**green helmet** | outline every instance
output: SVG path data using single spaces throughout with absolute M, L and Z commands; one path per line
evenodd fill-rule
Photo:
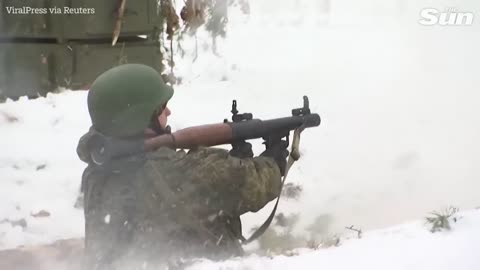
M 88 96 L 88 107 L 93 127 L 99 132 L 107 136 L 120 137 L 125 137 L 143 134 L 144 129 L 149 126 L 153 113 L 162 106 L 166 104 L 173 94 L 173 89 L 164 83 L 161 77 L 156 70 L 148 66 L 139 64 L 125 64 L 113 68 L 100 75 L 92 84 Z

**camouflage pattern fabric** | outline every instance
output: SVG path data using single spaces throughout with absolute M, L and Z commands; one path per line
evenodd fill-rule
M 88 139 L 90 135 L 86 134 L 81 140 L 77 151 L 82 160 L 90 163 L 83 175 L 82 188 L 85 194 L 85 250 L 88 269 L 114 269 L 137 268 L 148 269 L 148 265 L 167 265 L 171 268 L 182 260 L 197 257 L 206 257 L 212 259 L 221 259 L 231 256 L 237 256 L 243 253 L 239 239 L 241 235 L 240 215 L 250 211 L 257 211 L 279 195 L 281 179 L 279 168 L 273 159 L 266 157 L 260 157 L 241 159 L 230 156 L 227 150 L 212 148 L 199 148 L 188 152 L 162 148 L 154 152 L 117 159 L 99 167 L 88 160 Z

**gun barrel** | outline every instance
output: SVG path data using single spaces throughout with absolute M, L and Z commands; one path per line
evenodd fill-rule
M 272 134 L 293 130 L 299 127 L 309 128 L 319 126 L 321 121 L 319 114 L 309 114 L 302 116 L 293 116 L 287 117 L 268 120 L 263 120 L 255 119 L 247 121 L 229 123 L 232 129 L 233 141 L 238 140 L 246 140 L 260 138 L 265 137 Z

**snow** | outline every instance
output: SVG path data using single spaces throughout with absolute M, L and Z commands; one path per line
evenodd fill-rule
M 89 120 L 81 115 L 88 115 L 87 109 L 83 105 L 86 101 L 84 92 L 70 92 L 63 95 L 50 95 L 46 98 L 31 100 L 23 99 L 17 102 L 8 102 L 0 105 L 0 132 L 1 136 L 0 173 L 1 188 L 2 192 L 0 206 L 0 248 L 9 248 L 27 244 L 47 243 L 57 239 L 83 236 L 83 210 L 73 208 L 79 191 L 81 172 L 85 166 L 76 156 L 75 151 L 77 142 L 81 135 L 81 131 L 89 127 Z M 10 221 L 24 219 L 27 224 L 26 228 L 13 227 L 5 219 Z M 33 217 L 32 215 L 42 210 L 47 211 L 52 215 L 48 217 Z M 14 122 L 8 121 L 6 116 L 15 117 Z
M 274 0 L 251 1 L 252 14 L 248 17 L 233 13 L 227 39 L 218 41 L 219 58 L 212 54 L 209 46 L 211 39 L 203 33 L 198 34 L 199 58 L 193 63 L 194 42 L 187 39 L 183 45 L 188 55 L 183 59 L 177 59 L 176 70 L 184 84 L 175 87 L 175 95 L 169 105 L 172 110 L 170 124 L 174 130 L 201 124 L 220 122 L 229 117 L 231 101 L 236 98 L 240 112 L 252 112 L 258 119 L 288 116 L 291 109 L 301 106 L 303 94 L 309 96 L 312 111 L 322 115 L 322 126 L 304 132 L 301 144 L 302 158 L 292 168 L 287 182 L 301 184 L 304 189 L 299 199 L 281 199 L 279 213 L 300 215 L 291 234 L 315 239 L 333 235 L 345 235 L 345 226 L 353 225 L 367 231 L 361 239 L 342 240 L 341 246 L 311 251 L 300 250 L 300 256 L 267 258 L 256 255 L 220 263 L 202 262 L 192 269 L 217 268 L 316 268 L 342 269 L 355 267 L 364 269 L 480 269 L 480 263 L 472 253 L 478 249 L 480 215 L 476 210 L 465 211 L 451 232 L 430 234 L 421 221 L 379 231 L 374 230 L 425 217 L 426 213 L 452 205 L 465 209 L 479 207 L 480 145 L 478 71 L 480 39 L 478 23 L 471 27 L 420 27 L 417 22 L 419 8 L 433 6 L 441 9 L 452 2 L 405 1 L 405 16 L 383 18 L 385 14 L 394 13 L 396 0 L 379 5 L 348 1 L 332 1 L 330 15 L 322 9 L 316 12 L 316 0 L 285 1 L 281 6 Z M 51 242 L 58 239 L 83 237 L 83 210 L 74 207 L 79 190 L 81 174 L 85 166 L 77 157 L 75 151 L 78 140 L 90 127 L 85 91 L 67 91 L 34 100 L 8 101 L 0 106 L 0 249 Z M 242 216 L 245 235 L 267 217 L 272 205 L 268 205 L 263 211 Z M 331 217 L 321 231 L 307 231 L 314 220 L 323 216 Z M 478 10 L 478 1 L 456 1 L 454 5 L 465 10 Z M 253 145 L 256 153 L 263 151 L 259 140 Z M 50 214 L 42 217 L 35 215 L 43 210 Z M 258 244 L 254 243 L 247 248 L 254 251 Z
M 438 233 L 430 233 L 423 222 L 412 222 L 386 229 L 368 232 L 363 235 L 361 239 L 353 236 L 340 242 L 339 246 L 323 248 L 317 250 L 305 249 L 296 251 L 293 255 L 287 256 L 283 255 L 272 257 L 253 255 L 246 258 L 239 258 L 220 262 L 202 261 L 188 268 L 189 270 L 220 269 L 317 269 L 342 270 L 361 269 L 377 270 L 390 269 L 394 270 L 401 269 L 436 269 L 440 270 L 459 269 L 478 269 L 480 262 L 477 249 L 480 244 L 480 232 L 477 228 L 480 224 L 480 210 L 472 210 L 461 213 L 458 220 L 454 225 L 454 230 Z

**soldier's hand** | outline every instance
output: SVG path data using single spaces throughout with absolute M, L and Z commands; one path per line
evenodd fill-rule
M 240 143 L 236 143 L 232 144 L 232 150 L 230 150 L 229 154 L 234 157 L 241 158 L 252 158 L 254 154 L 253 155 L 252 147 L 251 143 L 245 142 L 238 142 Z
M 284 176 L 287 163 L 287 158 L 289 154 L 289 151 L 287 150 L 288 144 L 289 143 L 284 140 L 280 140 L 273 144 L 268 147 L 260 156 L 264 156 L 273 158 L 279 167 L 280 169 L 281 175 Z

